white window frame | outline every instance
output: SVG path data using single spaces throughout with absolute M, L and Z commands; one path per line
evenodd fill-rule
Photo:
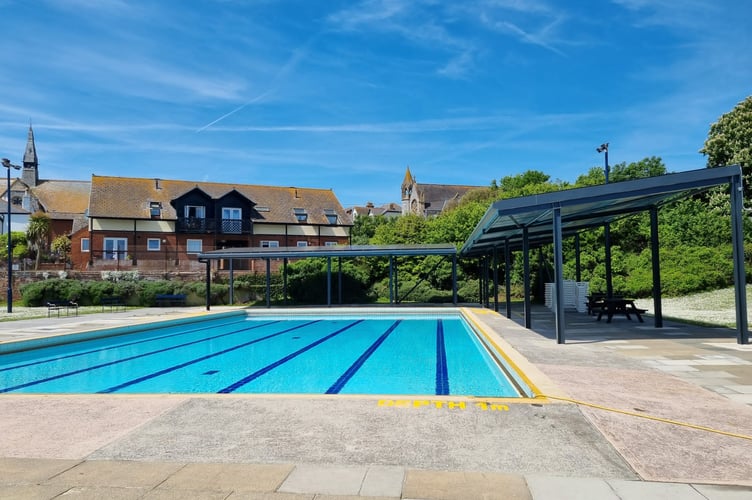
M 186 254 L 197 254 L 202 252 L 203 246 L 203 240 L 199 239 L 186 239 Z M 191 248 L 192 244 L 193 246 L 197 245 L 199 249 Z
M 103 258 L 106 260 L 125 260 L 127 256 L 127 238 L 113 237 L 105 237 L 103 243 Z
M 222 213 L 222 233 L 230 233 L 237 234 L 242 232 L 242 223 L 238 221 L 242 221 L 242 209 L 238 207 L 222 207 L 221 211 Z
M 325 215 L 329 224 L 331 225 L 335 225 L 337 224 L 339 220 L 338 215 L 335 210 L 331 209 L 325 209 L 324 212 Z
M 147 251 L 160 251 L 161 249 L 161 239 L 157 238 L 148 238 L 147 241 Z M 156 242 L 156 246 L 155 247 L 151 246 Z
M 184 217 L 187 218 L 205 219 L 206 207 L 202 205 L 185 205 L 184 210 Z M 190 215 L 191 209 L 194 209 L 194 215 Z
M 261 240 L 260 242 L 260 246 L 266 248 L 278 248 L 279 246 L 279 241 L 275 240 Z
M 86 253 L 90 252 L 90 239 L 88 238 L 82 238 L 81 241 L 81 251 L 82 253 Z
M 336 241 L 325 241 L 324 244 L 324 246 L 329 247 L 333 246 L 337 246 L 339 243 Z
M 307 210 L 304 208 L 293 208 L 293 211 L 297 221 L 300 222 L 307 222 L 308 216 Z
M 153 218 L 160 218 L 161 216 L 162 207 L 160 202 L 150 202 L 150 216 Z
M 298 247 L 307 247 L 308 245 L 308 241 L 298 241 L 296 245 Z

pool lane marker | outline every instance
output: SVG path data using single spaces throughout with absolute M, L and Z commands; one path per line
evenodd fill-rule
M 260 369 L 253 373 L 218 391 L 218 393 L 231 393 L 243 386 L 260 377 L 272 370 L 298 356 L 351 328 L 366 320 L 360 319 L 330 334 L 325 336 L 314 342 Z
M 187 361 L 129 381 L 98 392 L 99 393 L 112 393 L 124 388 L 156 377 L 214 357 L 225 354 L 250 345 L 279 336 L 290 331 L 305 327 L 318 322 L 319 320 L 316 320 L 305 323 L 256 339 L 238 345 Z M 277 321 L 271 322 L 276 323 Z
M 437 323 L 436 341 L 437 339 L 436 370 L 436 395 L 449 395 L 449 386 L 447 362 L 446 350 L 442 320 L 438 318 Z
M 279 321 L 277 320 L 270 322 L 205 338 L 136 355 L 71 371 L 9 387 L 0 388 L 0 393 L 4 393 L 50 381 L 56 380 L 106 367 L 133 360 L 138 359 L 192 345 L 213 340 L 219 338 L 244 332 L 250 330 L 276 323 Z M 113 392 L 112 390 L 97 391 L 97 393 L 104 393 Z
M 115 348 L 122 348 L 150 342 L 163 340 L 169 338 L 182 336 L 201 331 L 206 329 L 206 324 L 202 326 L 173 333 L 168 333 L 139 340 L 124 342 L 119 344 L 61 356 L 9 366 L 9 367 L 0 368 L 0 372 L 14 370 L 42 364 L 55 362 L 96 353 Z M 244 318 L 236 321 L 225 322 L 218 326 L 223 327 L 245 322 L 248 320 Z M 39 347 L 38 349 L 46 349 L 56 347 L 63 345 L 69 345 L 76 342 L 64 343 L 66 344 Z M 101 340 L 112 337 L 99 337 L 101 338 L 83 340 L 82 342 Z M 131 333 L 124 333 L 123 336 L 132 335 L 140 332 L 133 332 Z M 159 328 L 166 329 L 176 328 L 175 326 Z M 20 352 L 28 352 L 36 349 L 30 349 L 25 351 L 17 351 Z M 267 325 L 273 323 L 266 323 Z M 273 321 L 278 322 L 279 320 Z
M 397 327 L 403 320 L 397 320 L 364 352 L 360 356 L 338 379 L 326 392 L 326 394 L 338 394 L 344 387 L 347 383 L 363 365 L 369 358 L 381 345 L 386 339 Z

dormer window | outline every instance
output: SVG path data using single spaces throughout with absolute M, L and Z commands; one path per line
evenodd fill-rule
M 306 209 L 302 208 L 294 208 L 293 210 L 296 218 L 298 222 L 306 222 L 307 220 L 308 215 Z
M 21 206 L 23 201 L 21 196 L 13 196 L 11 201 L 13 205 Z
M 157 219 L 161 217 L 162 204 L 159 202 L 150 202 L 150 215 L 152 219 Z
M 327 219 L 329 224 L 333 224 L 331 225 L 337 224 L 338 220 L 338 217 L 336 211 L 332 209 L 324 209 L 324 213 Z

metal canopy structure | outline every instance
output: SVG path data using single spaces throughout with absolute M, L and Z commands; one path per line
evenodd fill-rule
M 634 213 L 650 211 L 653 254 L 654 280 L 659 282 L 654 294 L 657 314 L 660 312 L 660 276 L 658 264 L 657 208 L 672 202 L 719 186 L 730 185 L 731 198 L 732 234 L 738 339 L 739 344 L 748 342 L 742 226 L 742 173 L 739 165 L 676 173 L 641 179 L 502 200 L 492 204 L 463 246 L 460 252 L 461 257 L 493 257 L 496 263 L 499 250 L 504 251 L 508 260 L 508 252 L 522 250 L 526 261 L 531 247 L 554 243 L 556 286 L 557 341 L 564 342 L 563 305 L 563 287 L 561 239 L 587 229 L 601 226 Z M 526 317 L 529 311 L 529 298 L 526 291 Z
M 199 261 L 206 263 L 206 309 L 210 310 L 211 261 L 229 260 L 230 288 L 232 294 L 233 261 L 237 260 L 258 259 L 266 260 L 266 303 L 270 306 L 270 289 L 271 259 L 286 259 L 319 258 L 327 258 L 327 305 L 331 305 L 331 258 L 389 257 L 389 275 L 390 303 L 395 301 L 397 286 L 397 268 L 394 258 L 399 257 L 436 255 L 452 258 L 453 303 L 457 304 L 457 251 L 455 246 L 450 244 L 427 244 L 425 245 L 362 245 L 287 247 L 260 247 L 230 248 L 205 252 L 198 255 Z M 340 282 L 340 294 L 342 289 Z

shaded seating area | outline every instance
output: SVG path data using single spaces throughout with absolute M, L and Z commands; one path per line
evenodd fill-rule
M 605 297 L 599 301 L 597 305 L 598 311 L 597 319 L 599 322 L 604 314 L 608 317 L 606 323 L 610 323 L 614 315 L 619 314 L 624 314 L 628 320 L 631 320 L 631 315 L 635 315 L 641 324 L 643 321 L 642 314 L 647 313 L 646 309 L 637 308 L 633 299 L 629 299 L 621 297 L 613 297 L 609 298 Z
M 613 298 L 611 256 L 609 240 L 610 223 L 640 213 L 648 213 L 650 221 L 650 257 L 652 270 L 653 320 L 655 328 L 662 328 L 660 248 L 658 230 L 658 212 L 661 207 L 715 188 L 725 188 L 729 194 L 731 221 L 731 240 L 735 294 L 737 343 L 748 344 L 749 336 L 745 287 L 746 281 L 743 232 L 742 173 L 739 165 L 673 173 L 606 184 L 557 191 L 495 201 L 488 209 L 460 250 L 461 258 L 477 258 L 481 269 L 481 303 L 488 307 L 493 296 L 493 308 L 499 311 L 499 268 L 511 269 L 513 251 L 522 262 L 524 313 L 525 328 L 531 328 L 532 309 L 531 254 L 534 249 L 551 248 L 551 275 L 554 318 L 557 344 L 566 342 L 564 259 L 564 239 L 572 237 L 574 250 L 574 281 L 581 282 L 579 243 L 580 233 L 603 227 L 604 237 L 604 278 L 608 296 Z M 645 311 L 622 299 L 611 303 L 595 301 L 589 303 L 588 312 L 607 316 L 607 321 L 621 313 L 630 319 L 633 314 L 641 321 Z M 504 272 L 506 315 L 511 318 L 511 273 Z

